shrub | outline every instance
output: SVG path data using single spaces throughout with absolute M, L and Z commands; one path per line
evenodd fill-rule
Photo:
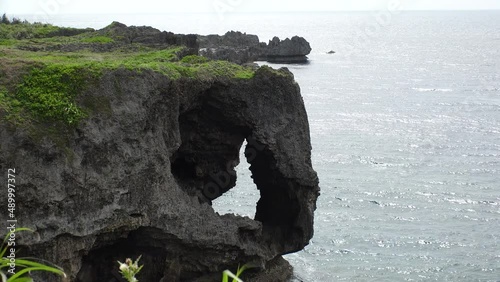
M 5 13 L 4 13 L 1 18 L 0 23 L 5 24 L 10 24 L 10 20 L 8 18 Z
M 22 83 L 17 86 L 15 98 L 21 107 L 28 110 L 33 116 L 40 120 L 47 121 L 60 121 L 67 125 L 77 125 L 82 118 L 86 117 L 86 113 L 76 104 L 75 99 L 78 94 L 84 89 L 92 78 L 93 74 L 88 70 L 80 67 L 53 64 L 48 66 L 39 68 L 34 68 L 29 74 L 25 76 Z
M 201 56 L 193 55 L 190 55 L 183 57 L 181 60 L 182 63 L 195 64 L 200 64 L 205 63 L 209 61 L 207 58 Z
M 16 18 L 14 17 L 11 22 L 11 24 L 19 24 L 23 22 L 18 18 Z

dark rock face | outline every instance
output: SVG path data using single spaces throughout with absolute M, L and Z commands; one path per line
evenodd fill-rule
M 221 46 L 234 47 L 246 47 L 257 46 L 260 44 L 258 36 L 239 32 L 237 31 L 230 31 L 222 36 L 216 35 L 198 36 L 198 40 L 200 45 L 204 48 L 216 48 Z
M 196 35 L 175 34 L 171 32 L 161 31 L 155 28 L 148 26 L 127 26 L 118 22 L 113 22 L 112 24 L 98 31 L 100 34 L 110 35 L 119 40 L 129 43 L 139 43 L 147 46 L 150 45 L 170 45 L 185 46 L 197 50 L 198 46 L 196 39 Z
M 251 35 L 244 33 L 231 31 L 222 36 L 216 35 L 198 36 L 198 41 L 200 48 L 199 54 L 210 59 L 220 60 L 224 60 L 239 64 L 242 64 L 255 61 L 259 59 L 263 50 L 258 38 L 256 35 Z
M 257 36 L 238 32 L 231 31 L 222 36 L 216 35 L 198 36 L 198 40 L 200 48 L 200 55 L 213 59 L 220 60 L 225 60 L 240 64 L 261 60 L 277 63 L 302 63 L 307 62 L 307 56 L 312 50 L 309 43 L 302 37 L 295 36 L 290 39 L 281 40 L 276 36 L 268 44 L 264 43 L 260 43 Z
M 277 37 L 275 37 L 269 42 L 267 50 L 267 60 L 270 62 L 282 63 L 285 62 L 306 62 L 307 60 L 306 54 L 307 56 L 312 50 L 309 43 L 302 37 L 295 36 L 290 39 L 286 39 L 282 41 Z
M 17 218 L 21 225 L 36 230 L 34 236 L 19 241 L 27 254 L 54 262 L 63 267 L 69 275 L 68 281 L 119 281 L 116 261 L 141 255 L 145 266 L 138 279 L 145 281 L 218 281 L 222 270 L 249 262 L 267 266 L 268 270 L 255 274 L 255 281 L 283 281 L 291 272 L 289 266 L 281 260 L 281 255 L 301 250 L 313 236 L 313 216 L 319 191 L 317 175 L 312 168 L 308 121 L 299 88 L 287 70 L 275 71 L 263 66 L 252 79 L 208 81 L 185 79 L 173 81 L 157 73 L 145 71 L 138 73 L 126 70 L 117 70 L 105 74 L 98 83 L 82 95 L 81 100 L 97 97 L 110 111 L 96 112 L 72 132 L 66 133 L 66 145 L 57 144 L 49 138 L 35 140 L 24 130 L 0 122 L 0 170 L 15 167 L 17 172 Z M 239 150 L 245 139 L 248 143 L 245 152 L 254 180 L 261 195 L 254 220 L 232 215 L 217 215 L 209 203 L 235 186 L 236 174 L 234 168 L 239 162 Z M 140 40 L 147 41 L 158 35 L 151 29 Z

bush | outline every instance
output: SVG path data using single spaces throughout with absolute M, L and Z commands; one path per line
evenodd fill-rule
M 201 56 L 193 55 L 190 55 L 183 57 L 181 60 L 182 63 L 195 64 L 200 64 L 205 63 L 209 61 L 207 58 Z
M 86 117 L 86 113 L 76 104 L 75 99 L 77 95 L 82 92 L 94 75 L 86 69 L 82 67 L 67 66 L 55 64 L 40 68 L 35 68 L 24 78 L 22 83 L 18 85 L 15 97 L 20 104 L 22 108 L 26 109 L 35 117 L 40 120 L 49 121 L 60 121 L 67 125 L 77 125 L 82 118 Z
M 14 17 L 11 22 L 11 24 L 21 24 L 22 23 L 21 19 L 17 18 Z

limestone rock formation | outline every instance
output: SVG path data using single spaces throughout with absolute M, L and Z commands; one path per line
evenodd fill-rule
M 85 33 L 91 33 L 95 36 L 110 37 L 114 41 L 103 44 L 97 43 L 68 42 L 45 45 L 46 44 L 31 44 L 20 46 L 20 49 L 31 51 L 51 51 L 74 52 L 89 50 L 93 52 L 108 52 L 122 48 L 127 50 L 144 47 L 160 49 L 170 46 L 185 46 L 184 55 L 201 55 L 212 60 L 223 60 L 239 64 L 251 63 L 257 61 L 267 61 L 277 63 L 304 63 L 308 60 L 307 56 L 311 51 L 310 45 L 304 38 L 296 36 L 282 40 L 275 36 L 268 44 L 259 41 L 258 36 L 234 31 L 230 31 L 223 35 L 216 35 L 176 34 L 147 26 L 128 26 L 119 22 L 114 22 L 100 30 L 86 29 L 76 29 L 62 28 L 47 35 L 51 37 L 56 36 L 70 36 Z
M 267 61 L 275 63 L 303 63 L 307 62 L 307 56 L 312 50 L 309 43 L 302 37 L 295 36 L 290 39 L 281 40 L 275 36 L 268 44 L 264 43 L 260 43 L 258 37 L 254 35 L 231 31 L 222 36 L 214 35 L 202 36 L 198 35 L 198 41 L 200 48 L 200 55 L 213 59 L 220 60 L 225 60 L 240 64 L 256 61 Z
M 309 43 L 302 37 L 295 36 L 290 39 L 281 40 L 277 37 L 275 37 L 269 42 L 266 55 L 267 55 L 267 61 L 272 62 L 280 63 L 301 62 L 306 62 L 307 60 L 306 54 L 307 56 L 312 50 Z
M 214 35 L 202 36 L 198 34 L 198 42 L 200 47 L 199 54 L 210 59 L 220 60 L 224 60 L 239 64 L 249 63 L 258 60 L 262 52 L 262 48 L 256 35 L 251 35 L 244 33 L 231 31 L 222 36 Z
M 313 216 L 319 191 L 317 176 L 311 165 L 311 150 L 308 121 L 299 87 L 288 70 L 260 67 L 251 79 L 202 79 L 186 77 L 174 80 L 157 72 L 146 70 L 139 72 L 122 68 L 108 71 L 97 81 L 88 81 L 89 87 L 77 97 L 79 103 L 89 103 L 98 108 L 75 128 L 65 131 L 55 131 L 51 123 L 35 124 L 45 135 L 34 137 L 30 130 L 6 122 L 4 112 L 0 108 L 0 170 L 4 172 L 9 168 L 17 168 L 16 214 L 19 224 L 33 229 L 36 233 L 18 240 L 25 254 L 51 261 L 63 267 L 70 277 L 65 281 L 118 281 L 116 260 L 142 255 L 141 261 L 145 266 L 139 277 L 140 281 L 208 281 L 213 277 L 219 277 L 222 270 L 249 262 L 270 268 L 274 265 L 282 265 L 280 270 L 264 272 L 274 277 L 258 278 L 254 281 L 281 281 L 291 270 L 281 259 L 281 255 L 301 250 L 313 236 Z M 238 152 L 245 139 L 248 143 L 245 153 L 256 185 L 260 192 L 255 219 L 215 213 L 209 203 L 235 186 L 236 174 L 234 168 L 240 161 Z M 149 29 L 139 37 L 129 38 L 149 43 L 160 35 L 154 30 Z M 5 203 L 5 193 L 1 193 L 1 202 Z
M 115 39 L 129 43 L 138 43 L 148 45 L 168 45 L 187 46 L 188 48 L 197 49 L 198 47 L 196 40 L 196 35 L 175 34 L 171 32 L 161 31 L 155 28 L 148 26 L 127 26 L 124 24 L 118 22 L 114 22 L 106 27 L 98 31 L 101 34 L 113 36 Z

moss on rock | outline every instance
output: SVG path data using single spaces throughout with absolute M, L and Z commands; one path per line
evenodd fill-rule
M 32 69 L 29 75 L 25 76 L 22 83 L 18 85 L 16 92 L 13 98 L 19 102 L 18 105 L 31 113 L 37 119 L 48 121 L 60 121 L 70 126 L 78 124 L 81 119 L 87 116 L 85 112 L 76 104 L 75 97 L 84 90 L 88 86 L 90 81 L 96 79 L 96 73 L 92 73 L 89 69 L 72 65 L 68 66 L 59 64 L 52 64 L 44 67 Z

